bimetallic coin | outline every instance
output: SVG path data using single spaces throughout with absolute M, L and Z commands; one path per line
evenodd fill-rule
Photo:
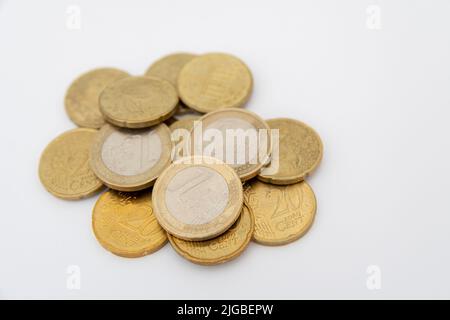
M 84 198 L 94 194 L 103 187 L 102 182 L 98 179 L 90 168 L 89 163 L 89 152 L 98 130 L 78 128 L 65 132 L 52 141 L 46 148 L 41 157 L 39 167 L 39 176 L 42 183 L 47 190 L 52 194 L 60 198 L 72 200 Z
M 133 193 L 125 193 L 112 190 L 109 190 L 100 196 L 94 208 L 92 218 L 92 225 L 94 233 L 97 239 L 102 246 L 109 251 L 119 256 L 132 258 L 147 255 L 161 248 L 167 241 L 167 234 L 159 225 L 153 213 L 151 197 L 151 192 L 147 190 Z
M 153 191 L 153 203 L 156 216 L 160 224 L 166 231 L 180 239 L 197 241 L 211 239 L 225 232 L 237 219 L 242 209 L 243 201 L 242 184 L 234 170 L 217 159 L 202 157 L 188 157 L 175 162 L 162 173 L 155 183 Z
M 266 122 L 253 112 L 245 110 L 233 108 L 229 108 L 209 113 L 205 115 L 196 123 L 196 127 L 191 133 L 191 143 L 194 154 L 214 157 L 218 158 L 235 169 L 241 180 L 245 181 L 256 176 L 260 172 L 262 167 L 269 161 L 272 147 L 270 129 Z
M 200 112 L 205 113 L 225 108 L 234 108 L 241 107 L 246 103 L 250 96 L 252 90 L 253 82 L 251 73 L 247 66 L 239 59 L 231 55 L 219 53 L 210 53 L 194 58 L 183 67 L 178 76 L 178 91 L 181 99 L 187 106 Z
M 282 118 L 266 120 L 270 128 L 279 130 L 278 152 L 274 149 L 271 165 L 261 171 L 258 177 L 261 181 L 279 185 L 285 185 L 295 183 L 301 181 L 318 166 L 322 158 L 323 152 L 323 146 L 320 137 L 312 128 L 301 122 L 293 119 Z
M 248 245 L 252 237 L 254 229 L 254 219 L 253 215 L 247 206 L 244 204 L 240 216 L 233 226 L 220 236 L 206 241 L 188 241 L 180 239 L 168 234 L 169 239 L 172 246 L 179 254 L 188 260 L 195 263 L 205 265 L 214 265 L 224 263 L 238 257 Z
M 191 54 L 187 53 L 176 53 L 174 54 L 168 55 L 158 60 L 152 64 L 146 72 L 146 76 L 158 77 L 168 81 L 176 88 L 178 75 L 180 71 L 185 64 L 193 59 L 196 55 Z
M 144 189 L 152 185 L 160 173 L 170 164 L 170 160 L 172 145 L 170 135 L 170 131 L 165 124 L 161 124 L 155 127 L 144 129 L 127 129 L 119 128 L 106 124 L 100 131 L 92 146 L 90 162 L 92 169 L 100 180 L 112 189 L 123 191 L 136 191 Z
M 155 125 L 171 117 L 176 110 L 178 102 L 178 96 L 175 88 L 167 81 L 158 78 L 142 77 L 129 77 L 115 82 L 107 86 L 100 95 L 100 110 L 107 121 L 120 127 L 133 128 L 142 128 Z
M 112 68 L 101 68 L 85 73 L 75 80 L 70 86 L 65 97 L 65 108 L 71 120 L 80 127 L 95 128 L 100 128 L 105 122 L 99 107 L 99 95 L 106 86 L 115 81 L 129 76 L 129 74 L 120 70 Z
M 296 240 L 306 233 L 312 224 L 316 213 L 316 200 L 312 189 L 305 181 L 286 186 L 278 186 L 265 183 L 257 180 L 254 180 L 245 186 L 244 191 L 245 202 L 253 211 L 255 218 L 255 229 L 253 238 L 257 242 L 266 245 L 282 245 L 292 242 Z

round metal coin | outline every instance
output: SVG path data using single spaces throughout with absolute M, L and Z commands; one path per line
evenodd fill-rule
M 239 59 L 231 55 L 220 53 L 211 53 L 194 58 L 183 67 L 178 76 L 178 90 L 181 100 L 189 107 L 200 112 L 205 113 L 225 108 L 241 107 L 246 103 L 250 96 L 252 90 L 253 82 L 251 73 L 247 66 Z
M 96 129 L 101 127 L 105 122 L 99 107 L 99 96 L 105 87 L 115 81 L 130 76 L 127 72 L 112 68 L 102 68 L 93 70 L 82 75 L 71 84 L 65 96 L 65 105 L 66 111 L 72 121 L 80 127 L 94 128 Z
M 170 164 L 170 160 L 172 145 L 170 135 L 170 131 L 164 123 L 152 128 L 135 130 L 119 128 L 106 124 L 100 131 L 92 146 L 90 162 L 92 169 L 100 180 L 112 189 L 123 191 L 135 191 L 144 189 L 152 185 L 161 172 Z
M 155 183 L 153 191 L 153 203 L 156 217 L 163 228 L 171 234 L 181 239 L 197 241 L 211 239 L 225 232 L 236 220 L 240 214 L 243 203 L 242 183 L 234 170 L 217 159 L 201 157 L 187 157 L 175 162 L 162 173 Z
M 109 251 L 119 256 L 132 258 L 147 255 L 161 248 L 167 241 L 167 236 L 165 231 L 159 225 L 153 213 L 151 197 L 151 192 L 147 190 L 138 192 L 128 193 L 109 190 L 100 196 L 94 208 L 92 218 L 92 225 L 94 233 L 100 244 Z
M 52 194 L 60 198 L 72 200 L 84 198 L 94 194 L 103 187 L 102 183 L 95 175 L 89 165 L 89 152 L 98 130 L 82 128 L 78 128 L 66 132 L 60 135 L 49 144 L 44 151 L 41 157 L 39 167 L 39 176 L 42 183 L 47 190 Z
M 158 78 L 144 77 L 129 77 L 117 81 L 107 86 L 100 95 L 100 109 L 106 120 L 111 123 L 117 126 L 129 128 L 142 128 L 155 125 L 169 118 L 175 113 L 178 102 L 178 96 L 175 88 L 167 81 Z

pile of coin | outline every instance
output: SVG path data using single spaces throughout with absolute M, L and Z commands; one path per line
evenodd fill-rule
M 316 198 L 311 188 L 303 179 L 320 164 L 323 151 L 321 139 L 313 129 L 299 121 L 287 118 L 264 120 L 252 112 L 242 109 L 252 93 L 253 79 L 250 70 L 241 60 L 229 54 L 211 53 L 200 55 L 177 53 L 166 56 L 152 64 L 143 76 L 132 76 L 121 70 L 110 68 L 97 69 L 83 74 L 70 85 L 65 98 L 65 108 L 71 120 L 80 127 L 61 134 L 47 146 L 40 159 L 39 176 L 46 189 L 59 198 L 72 200 L 84 198 L 96 194 L 105 186 L 109 188 L 99 196 L 92 213 L 92 226 L 95 236 L 101 245 L 114 254 L 125 257 L 140 257 L 154 252 L 169 242 L 180 255 L 194 263 L 210 265 L 226 262 L 240 255 L 252 240 L 265 245 L 280 245 L 289 243 L 301 237 L 312 225 L 316 211 Z

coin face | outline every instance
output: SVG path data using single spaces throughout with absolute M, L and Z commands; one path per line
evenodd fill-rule
M 178 80 L 178 91 L 181 99 L 187 106 L 200 112 L 205 113 L 225 108 L 234 108 L 241 107 L 246 103 L 250 96 L 252 89 L 253 82 L 251 73 L 247 66 L 239 59 L 231 55 L 219 53 L 212 53 L 196 57 L 186 64 L 179 73 Z
M 107 86 L 100 95 L 100 109 L 106 120 L 116 126 L 130 128 L 142 128 L 155 125 L 171 117 L 175 113 L 178 102 L 178 96 L 175 88 L 167 81 L 158 78 L 142 77 L 129 77 L 117 81 Z
M 39 167 L 39 176 L 42 183 L 47 190 L 52 194 L 60 198 L 72 200 L 84 198 L 94 194 L 102 188 L 103 184 L 95 175 L 89 165 L 89 152 L 98 130 L 79 128 L 65 132 L 52 141 L 46 148 L 41 157 Z
M 167 241 L 167 237 L 166 233 L 159 225 L 153 213 L 151 197 L 151 192 L 147 190 L 133 193 L 125 193 L 112 190 L 108 190 L 100 196 L 94 208 L 92 218 L 92 225 L 95 236 L 103 247 L 109 251 L 119 256 L 132 258 L 147 255 L 161 248 Z
M 301 122 L 293 119 L 284 118 L 270 119 L 267 122 L 270 128 L 279 130 L 279 142 L 274 147 L 271 166 L 263 169 L 257 178 L 263 181 L 274 184 L 283 185 L 295 183 L 301 181 L 318 166 L 322 158 L 323 150 L 323 146 L 320 137 L 312 128 Z
M 168 55 L 158 60 L 150 66 L 146 73 L 146 76 L 158 77 L 170 82 L 175 88 L 177 84 L 177 79 L 180 71 L 184 66 L 188 62 L 192 60 L 196 55 L 191 54 L 187 53 L 176 53 L 174 54 Z
M 80 127 L 95 128 L 99 128 L 105 123 L 99 107 L 99 98 L 100 94 L 105 87 L 115 81 L 129 76 L 129 74 L 120 70 L 112 68 L 103 68 L 99 69 L 93 70 L 82 75 L 71 84 L 65 96 L 65 108 L 71 120 Z
M 192 148 L 196 155 L 202 154 L 203 155 L 218 158 L 235 169 L 241 180 L 245 181 L 257 175 L 260 171 L 264 164 L 268 162 L 271 151 L 271 140 L 270 129 L 266 122 L 254 113 L 246 110 L 231 108 L 209 113 L 203 116 L 196 124 L 196 128 L 191 133 L 191 140 Z
M 211 239 L 223 233 L 235 222 L 239 215 L 243 204 L 242 184 L 234 170 L 217 159 L 201 157 L 189 157 L 175 162 L 164 171 L 156 182 L 153 191 L 153 202 L 156 216 L 161 226 L 170 233 L 180 239 L 197 241 Z
M 188 241 L 180 239 L 168 234 L 169 239 L 172 246 L 180 255 L 192 262 L 204 265 L 214 265 L 224 263 L 238 257 L 248 245 L 252 237 L 254 229 L 254 216 L 245 204 L 242 209 L 241 214 L 238 219 L 231 228 L 221 235 L 213 239 L 202 241 Z
M 286 186 L 277 186 L 254 180 L 246 185 L 244 189 L 245 202 L 253 211 L 255 218 L 255 222 L 254 240 L 259 243 L 267 245 L 281 245 L 289 243 L 296 240 L 306 233 L 312 224 L 316 213 L 316 200 L 312 189 L 305 181 Z
M 90 164 L 92 169 L 100 180 L 112 189 L 123 191 L 135 191 L 144 189 L 152 185 L 158 176 L 170 163 L 170 157 L 172 146 L 170 138 L 170 131 L 164 123 L 152 128 L 135 130 L 119 128 L 106 124 L 100 131 L 93 144 L 91 152 Z

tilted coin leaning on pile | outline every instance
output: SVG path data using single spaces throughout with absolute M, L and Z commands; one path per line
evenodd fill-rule
M 79 126 L 60 135 L 47 146 L 40 159 L 39 174 L 42 183 L 48 191 L 59 198 L 73 200 L 95 195 L 106 185 L 109 189 L 100 195 L 92 214 L 92 229 L 99 243 L 110 252 L 123 257 L 139 257 L 155 252 L 169 241 L 178 254 L 194 263 L 208 265 L 223 263 L 239 256 L 252 240 L 265 245 L 280 245 L 289 243 L 301 237 L 312 225 L 316 211 L 316 200 L 313 190 L 303 179 L 320 164 L 323 151 L 321 139 L 312 128 L 295 119 L 283 118 L 264 120 L 253 112 L 242 109 L 252 93 L 253 79 L 250 70 L 241 60 L 229 54 L 215 53 L 200 55 L 177 53 L 162 58 L 150 66 L 145 75 L 135 76 L 114 68 L 97 69 L 83 74 L 70 85 L 65 98 L 65 108 L 71 120 Z

